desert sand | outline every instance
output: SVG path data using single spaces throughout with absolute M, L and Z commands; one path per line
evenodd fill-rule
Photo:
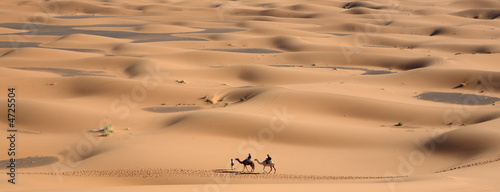
M 500 191 L 500 107 L 494 103 L 500 100 L 500 21 L 500 2 L 493 0 L 370 0 L 366 1 L 320 0 L 237 0 L 233 1 L 211 0 L 76 0 L 6 0 L 0 2 L 0 114 L 1 118 L 0 159 L 0 191 L 104 191 L 415 191 Z M 9 88 L 15 88 L 16 167 L 14 184 L 9 183 L 9 142 L 8 98 Z M 254 173 L 240 173 L 244 166 L 235 161 L 236 170 L 230 170 L 230 159 L 245 159 L 248 153 L 262 161 L 270 153 L 278 173 L 263 174 L 263 167 L 256 163 Z M 109 125 L 114 131 L 105 136 L 103 129 Z

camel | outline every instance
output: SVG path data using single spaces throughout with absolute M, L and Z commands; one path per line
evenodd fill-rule
M 265 170 L 266 166 L 268 166 L 272 169 L 268 172 L 267 173 L 270 173 L 273 169 L 274 167 L 274 173 L 276 173 L 276 169 L 275 165 L 271 160 L 269 161 L 265 161 L 261 162 L 257 159 L 254 160 L 256 161 L 260 164 L 264 166 L 263 167 L 264 173 L 266 173 L 266 168 Z
M 243 173 L 246 168 L 249 172 L 251 171 L 247 169 L 247 165 L 248 165 L 252 168 L 251 172 L 254 172 L 255 166 L 253 162 L 254 161 L 252 161 L 249 159 L 245 159 L 244 161 L 240 161 L 239 158 L 234 159 L 245 166 L 244 167 L 242 171 Z

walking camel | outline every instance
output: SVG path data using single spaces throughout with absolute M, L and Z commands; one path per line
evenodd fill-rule
M 265 160 L 262 162 L 261 162 L 257 159 L 254 160 L 256 161 L 260 164 L 263 165 L 263 170 L 265 174 L 266 172 L 266 166 L 268 166 L 272 169 L 268 172 L 267 171 L 268 175 L 273 169 L 274 167 L 274 173 L 276 173 L 276 168 L 274 163 L 270 160 L 269 161 Z
M 235 158 L 235 160 L 244 165 L 244 167 L 242 171 L 243 173 L 246 168 L 250 173 L 250 170 L 248 170 L 247 165 L 248 165 L 252 168 L 251 172 L 254 172 L 255 166 L 253 161 L 250 160 L 252 159 L 248 159 L 248 158 L 242 161 L 239 160 L 239 158 Z

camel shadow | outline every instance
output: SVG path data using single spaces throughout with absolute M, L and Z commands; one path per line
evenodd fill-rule
M 250 175 L 253 174 L 262 174 L 260 173 L 244 172 L 232 170 L 226 169 L 214 169 L 213 171 L 217 173 L 227 173 L 238 174 L 236 175 L 241 174 L 246 174 L 244 175 L 248 174 Z

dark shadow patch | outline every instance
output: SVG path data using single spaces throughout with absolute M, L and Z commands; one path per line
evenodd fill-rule
M 391 46 L 377 45 L 364 45 L 364 47 L 380 48 L 395 48 L 395 46 Z
M 442 29 L 437 29 L 433 31 L 429 36 L 434 36 L 439 34 L 443 32 Z
M 276 67 L 304 67 L 301 65 L 269 65 L 267 66 Z
M 294 67 L 313 68 L 328 68 L 336 70 L 338 69 L 349 70 L 355 70 L 364 71 L 366 72 L 361 75 L 379 75 L 390 74 L 395 73 L 395 72 L 387 70 L 372 70 L 364 68 L 348 67 L 330 66 L 320 66 L 306 67 L 298 65 L 270 65 L 268 66 L 275 67 Z
M 387 26 L 391 25 L 394 21 L 387 21 L 389 22 L 381 23 L 382 26 Z
M 256 86 L 241 86 L 239 87 L 235 87 L 238 88 L 251 88 Z
M 0 27 L 22 30 L 31 30 L 28 32 L 4 34 L 2 35 L 18 35 L 22 36 L 29 35 L 40 35 L 63 36 L 74 34 L 83 34 L 100 36 L 123 39 L 129 39 L 133 40 L 133 43 L 152 42 L 167 41 L 209 41 L 201 38 L 181 37 L 175 36 L 172 34 L 185 34 L 208 33 L 228 33 L 240 31 L 244 31 L 243 29 L 227 28 L 206 28 L 202 31 L 178 33 L 142 33 L 138 32 L 116 31 L 92 30 L 74 29 L 78 27 L 138 27 L 143 25 L 120 25 L 114 24 L 92 25 L 87 25 L 61 26 L 49 25 L 18 23 L 1 23 Z
M 380 127 L 387 127 L 401 129 L 416 129 L 421 128 L 423 127 L 411 126 L 406 125 L 402 125 L 398 126 L 400 125 L 390 124 L 392 125 L 380 125 Z
M 437 153 L 446 154 L 456 156 L 463 158 L 466 158 L 475 156 L 483 151 L 485 147 L 477 144 L 477 142 L 472 144 L 470 147 L 464 146 L 461 142 L 454 140 L 456 139 L 450 140 L 451 139 L 446 140 L 442 143 L 437 142 L 432 139 L 430 139 L 425 142 L 420 144 L 419 143 L 419 148 L 422 149 L 431 149 Z M 448 135 L 446 134 L 445 134 L 440 136 L 444 138 Z
M 41 43 L 33 42 L 25 42 L 7 41 L 0 41 L 0 48 L 18 48 L 35 47 L 39 47 L 39 44 Z
M 248 175 L 257 175 L 262 173 L 250 172 L 240 172 L 237 174 Z
M 238 23 L 235 21 L 200 21 L 202 22 L 206 22 L 221 23 Z
M 258 12 L 257 14 L 262 16 L 266 16 L 282 18 L 313 18 L 317 16 L 317 14 L 310 14 L 299 12 L 291 11 L 287 11 L 276 9 L 266 9 Z
M 363 8 L 354 7 L 356 8 L 351 8 L 347 11 L 345 13 L 357 15 L 368 14 L 372 13 L 371 11 Z
M 487 46 L 481 46 L 479 47 L 474 50 L 474 53 L 487 54 L 491 54 L 493 53 L 492 48 L 493 47 Z
M 497 101 L 500 101 L 500 98 L 494 97 L 470 94 L 454 93 L 446 92 L 425 92 L 416 96 L 418 99 L 431 101 L 438 102 L 454 104 L 467 105 L 486 105 L 491 104 Z
M 283 52 L 279 51 L 268 49 L 250 48 L 246 48 L 242 49 L 207 49 L 205 50 L 216 51 L 229 52 L 246 53 L 255 53 L 266 54 L 277 53 L 281 53 Z
M 411 62 L 406 65 L 399 67 L 400 69 L 407 70 L 417 69 L 426 67 L 430 66 L 430 63 L 426 60 L 416 60 Z
M 64 19 L 78 19 L 95 18 L 101 18 L 114 17 L 118 17 L 116 16 L 102 16 L 86 15 L 69 15 L 65 16 L 57 16 L 53 18 Z
M 262 17 L 258 17 L 251 20 L 258 21 L 275 21 L 275 19 L 271 17 L 267 16 L 260 16 Z
M 159 34 L 155 33 L 136 33 L 138 34 L 142 34 L 142 39 L 134 40 L 133 43 L 155 42 L 166 41 L 209 41 L 206 39 L 198 38 L 186 37 L 182 37 L 171 35 L 172 34 L 195 34 L 200 33 L 204 34 L 209 33 L 230 33 L 232 32 L 245 31 L 241 29 L 229 28 L 205 28 L 205 30 L 201 31 L 192 32 L 178 33 L 163 33 Z M 138 36 L 135 37 L 138 38 Z
M 60 160 L 56 157 L 52 156 L 46 156 L 42 157 L 34 157 L 20 158 L 16 158 L 15 160 L 15 164 L 16 168 L 23 168 L 38 167 L 52 164 L 57 162 Z M 8 160 L 1 160 L 0 163 L 0 169 L 9 169 L 6 167 L 10 165 L 10 159 L 6 159 Z
M 385 70 L 366 70 L 366 72 L 361 75 L 380 75 L 389 74 L 396 73 L 391 71 Z
M 0 48 L 14 48 L 12 49 L 21 48 L 31 48 L 29 47 L 41 48 L 54 49 L 71 51 L 80 52 L 86 52 L 103 53 L 104 51 L 96 49 L 85 49 L 67 48 L 47 47 L 41 47 L 40 44 L 42 43 L 32 42 L 14 42 L 16 41 L 10 42 L 0 41 Z
M 431 58 L 420 58 L 416 59 L 413 59 L 405 61 L 403 61 L 395 63 L 390 63 L 382 64 L 384 67 L 393 68 L 404 70 L 410 70 L 422 68 L 430 66 L 433 61 L 433 59 Z
M 232 170 L 226 169 L 214 169 L 213 171 L 217 173 L 229 173 L 238 174 L 241 172 L 239 171 Z
M 354 34 L 340 33 L 326 33 L 328 34 L 338 36 L 347 36 L 352 35 Z
M 184 107 L 153 107 L 143 108 L 143 110 L 151 112 L 160 113 L 173 113 L 177 112 L 192 111 L 202 109 L 201 107 L 193 106 L 188 106 Z
M 206 29 L 202 31 L 190 32 L 185 32 L 188 33 L 193 33 L 191 34 L 196 33 L 231 33 L 233 32 L 246 31 L 242 29 L 232 28 L 204 28 Z
M 55 49 L 62 50 L 78 52 L 82 52 L 97 53 L 104 53 L 104 51 L 103 50 L 93 49 L 85 49 L 69 48 L 64 48 L 48 47 L 40 47 L 43 48 Z
M 481 123 L 486 122 L 497 119 L 499 117 L 494 115 L 488 115 L 490 116 L 486 116 L 478 117 L 478 118 L 473 120 L 471 123 L 473 124 L 477 124 Z
M 466 83 L 460 83 L 460 84 L 452 88 L 455 89 L 461 88 L 466 86 Z
M 469 9 L 458 12 L 451 14 L 454 15 L 459 16 L 467 18 L 480 19 L 492 20 L 498 18 L 500 15 L 500 9 L 494 8 L 475 8 L 473 9 Z
M 88 71 L 75 69 L 57 68 L 47 68 L 27 67 L 14 67 L 11 69 L 29 70 L 33 71 L 37 71 L 50 72 L 58 74 L 64 77 L 84 76 L 97 76 L 112 77 L 114 76 L 106 75 L 104 71 Z
M 199 38 L 181 37 L 174 36 L 170 35 L 149 34 L 148 33 L 149 37 L 140 37 L 136 36 L 135 38 L 136 38 L 141 40 L 135 40 L 131 42 L 133 43 L 139 43 L 152 42 L 171 41 L 207 41 L 209 40 Z
M 483 153 L 488 150 L 496 147 L 495 143 L 498 139 L 496 134 L 490 134 L 493 132 L 486 132 L 478 130 L 471 131 L 470 129 L 465 129 L 457 129 L 453 131 L 443 133 L 427 140 L 425 143 L 421 143 L 419 147 L 421 149 L 431 149 L 437 153 L 452 155 L 456 157 L 469 159 Z
M 358 1 L 354 1 L 356 2 L 349 2 L 345 4 L 344 4 L 342 8 L 347 9 L 355 8 L 357 7 L 361 7 L 373 9 L 379 9 L 388 8 L 385 6 L 379 6 L 366 2 Z
M 349 2 L 343 5 L 343 7 L 344 9 L 348 9 L 361 6 L 361 3 L 357 2 Z

